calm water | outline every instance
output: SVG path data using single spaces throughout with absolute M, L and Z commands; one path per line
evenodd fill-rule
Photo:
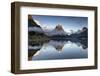
M 88 51 L 87 40 L 86 39 L 84 40 L 73 40 L 75 41 L 71 40 L 50 40 L 46 42 L 34 42 L 29 44 L 28 56 L 28 60 L 48 60 L 63 59 L 74 59 L 87 58 L 88 56 Z

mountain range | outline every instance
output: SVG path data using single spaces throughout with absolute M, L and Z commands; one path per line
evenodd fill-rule
M 42 35 L 50 37 L 57 37 L 55 38 L 61 37 L 74 38 L 87 38 L 88 34 L 88 30 L 87 27 L 83 27 L 82 29 L 77 31 L 78 32 L 71 33 L 69 36 L 67 32 L 65 32 L 62 26 L 63 25 L 58 24 L 54 29 L 50 30 L 46 30 L 42 28 L 41 28 L 39 23 L 37 23 L 37 21 L 33 19 L 31 15 L 29 15 L 28 18 L 28 31 L 30 36 L 33 35 Z

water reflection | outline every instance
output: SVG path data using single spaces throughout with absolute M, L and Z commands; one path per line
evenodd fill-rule
M 84 39 L 75 39 L 61 40 L 50 40 L 46 42 L 40 42 L 42 41 L 38 42 L 34 41 L 29 41 L 28 54 L 28 60 L 46 60 L 61 59 L 73 59 L 86 58 L 88 57 L 88 53 L 87 49 L 88 47 L 87 43 L 88 45 L 87 41 L 88 42 L 86 38 Z

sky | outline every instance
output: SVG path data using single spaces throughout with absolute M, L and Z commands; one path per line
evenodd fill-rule
M 84 27 L 88 27 L 88 17 L 77 17 L 71 16 L 73 17 L 69 16 L 52 16 L 48 15 L 50 16 L 42 15 L 32 15 L 33 19 L 39 24 L 40 24 L 41 27 L 46 29 L 50 29 L 50 30 L 55 28 L 58 24 L 61 24 L 63 28 L 66 32 L 70 32 L 70 30 L 76 31 L 83 28 Z

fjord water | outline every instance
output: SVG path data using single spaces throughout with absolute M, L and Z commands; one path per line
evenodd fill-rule
M 34 43 L 36 42 L 33 43 L 35 44 L 31 44 L 29 45 L 28 56 L 28 60 L 49 60 L 64 59 L 81 59 L 88 58 L 88 52 L 87 39 L 82 39 L 84 40 L 50 40 L 46 42 L 41 42 L 43 43 L 39 42 Z

